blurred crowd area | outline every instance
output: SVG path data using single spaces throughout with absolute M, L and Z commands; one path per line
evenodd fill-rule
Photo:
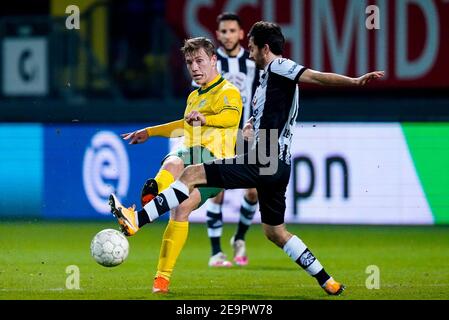
M 308 121 L 449 121 L 448 42 L 444 40 L 449 36 L 447 5 L 438 0 L 430 0 L 426 2 L 373 0 L 367 1 L 341 0 L 278 0 L 234 1 L 228 0 L 206 1 L 181 0 L 16 0 L 2 3 L 0 11 L 0 39 L 2 43 L 0 54 L 0 116 L 7 121 L 46 121 L 47 119 L 36 112 L 37 119 L 24 116 L 35 112 L 34 107 L 22 102 L 29 99 L 50 115 L 61 102 L 78 105 L 91 104 L 96 99 L 110 102 L 104 105 L 94 104 L 99 115 L 113 106 L 124 107 L 124 102 L 141 111 L 146 107 L 138 102 L 151 100 L 155 111 L 168 105 L 182 113 L 185 99 L 191 90 L 191 82 L 179 49 L 187 37 L 203 35 L 215 40 L 216 16 L 223 11 L 234 11 L 242 17 L 245 34 L 253 23 L 262 19 L 280 23 L 287 40 L 285 56 L 314 69 L 356 76 L 372 70 L 386 70 L 386 75 L 382 81 L 362 90 L 303 87 L 302 95 L 307 101 L 301 119 Z M 378 4 L 381 29 L 372 31 L 365 28 L 365 5 Z M 71 29 L 66 25 L 74 22 L 72 5 L 79 9 L 79 28 Z M 88 119 L 95 121 L 103 119 L 99 116 Z M 75 116 L 59 117 L 65 121 Z M 86 119 L 93 114 L 84 112 Z M 118 121 L 131 119 L 117 117 Z
M 175 36 L 165 19 L 167 4 L 164 0 L 106 0 L 78 0 L 74 1 L 58 0 L 37 0 L 31 1 L 20 0 L 3 4 L 0 13 L 0 32 L 2 39 L 40 39 L 45 38 L 48 58 L 45 67 L 49 70 L 47 79 L 48 85 L 44 93 L 36 96 L 77 100 L 77 98 L 138 99 L 176 97 L 183 97 L 189 90 L 191 85 L 178 49 L 183 41 Z M 67 7 L 74 4 L 80 9 L 80 29 L 67 29 L 66 20 L 73 21 L 70 16 L 73 11 L 66 12 Z

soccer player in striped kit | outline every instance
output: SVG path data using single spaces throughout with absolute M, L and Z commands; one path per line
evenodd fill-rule
M 245 36 L 240 17 L 233 13 L 226 12 L 221 14 L 217 18 L 217 25 L 216 36 L 221 46 L 217 49 L 217 56 L 218 58 L 217 67 L 222 76 L 236 86 L 240 91 L 242 97 L 243 107 L 243 113 L 240 122 L 240 128 L 247 122 L 252 113 L 251 100 L 258 83 L 260 70 L 256 66 L 254 61 L 249 58 L 249 52 L 242 47 L 241 42 Z M 228 260 L 221 247 L 221 239 L 223 227 L 223 219 L 222 208 L 224 193 L 224 191 L 207 202 L 207 227 L 211 245 L 212 252 L 209 261 L 209 266 L 214 267 L 228 267 L 232 266 L 232 262 Z M 241 202 L 239 222 L 235 233 L 230 241 L 233 248 L 233 257 L 234 263 L 240 266 L 244 266 L 248 264 L 248 259 L 246 251 L 245 236 L 255 214 L 257 207 L 257 191 L 254 187 L 246 190 Z

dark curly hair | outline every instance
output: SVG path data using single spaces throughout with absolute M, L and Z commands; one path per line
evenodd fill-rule
M 248 38 L 252 37 L 255 45 L 259 48 L 263 48 L 266 43 L 269 46 L 272 53 L 276 55 L 280 55 L 283 54 L 285 42 L 285 39 L 282 33 L 280 26 L 275 23 L 271 22 L 263 21 L 259 21 L 254 24 L 251 28 L 248 34 Z

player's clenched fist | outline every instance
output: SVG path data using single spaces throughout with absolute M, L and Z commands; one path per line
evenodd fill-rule
M 204 125 L 206 124 L 206 120 L 204 115 L 201 113 L 197 111 L 191 111 L 190 113 L 185 116 L 185 119 L 188 124 L 193 126 Z
M 363 86 L 374 80 L 376 80 L 381 78 L 385 75 L 384 71 L 374 71 L 376 72 L 371 72 L 364 75 L 356 79 L 356 81 L 357 85 L 362 86 Z
M 252 141 L 254 138 L 254 130 L 253 125 L 254 119 L 252 116 L 244 125 L 242 130 L 243 138 L 248 141 Z

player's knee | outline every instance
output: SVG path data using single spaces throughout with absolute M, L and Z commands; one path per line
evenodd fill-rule
M 209 201 L 211 201 L 216 204 L 221 204 L 223 203 L 224 193 L 223 191 L 221 192 L 216 196 Z
M 198 204 L 199 205 L 201 201 L 201 197 L 196 188 L 190 195 L 189 199 L 180 204 L 176 209 L 172 210 L 171 217 L 176 221 L 188 221 L 188 218 L 192 211 L 193 211 L 198 208 Z
M 174 212 L 172 212 L 171 217 L 174 220 L 180 222 L 184 221 L 188 221 L 188 218 L 190 214 L 192 211 L 190 210 L 186 210 L 181 208 L 181 206 L 174 210 Z
M 164 169 L 171 172 L 174 176 L 178 176 L 182 171 L 184 168 L 184 164 L 182 159 L 178 157 L 172 156 L 171 156 L 164 161 L 163 165 L 163 169 Z
M 207 181 L 206 180 L 204 169 L 202 164 L 197 164 L 199 165 L 191 165 L 185 168 L 181 176 L 180 180 L 184 182 L 186 184 L 190 186 L 192 186 L 198 184 L 203 184 Z
M 288 232 L 282 232 L 282 230 L 278 229 L 265 228 L 264 231 L 266 238 L 272 242 L 279 247 L 282 248 L 288 240 L 290 236 Z
M 258 197 L 257 190 L 255 188 L 251 188 L 246 190 L 245 197 L 249 202 L 254 203 L 258 201 Z
M 266 238 L 275 244 L 279 246 L 278 244 L 279 238 L 277 234 L 273 232 L 265 231 L 265 234 Z

